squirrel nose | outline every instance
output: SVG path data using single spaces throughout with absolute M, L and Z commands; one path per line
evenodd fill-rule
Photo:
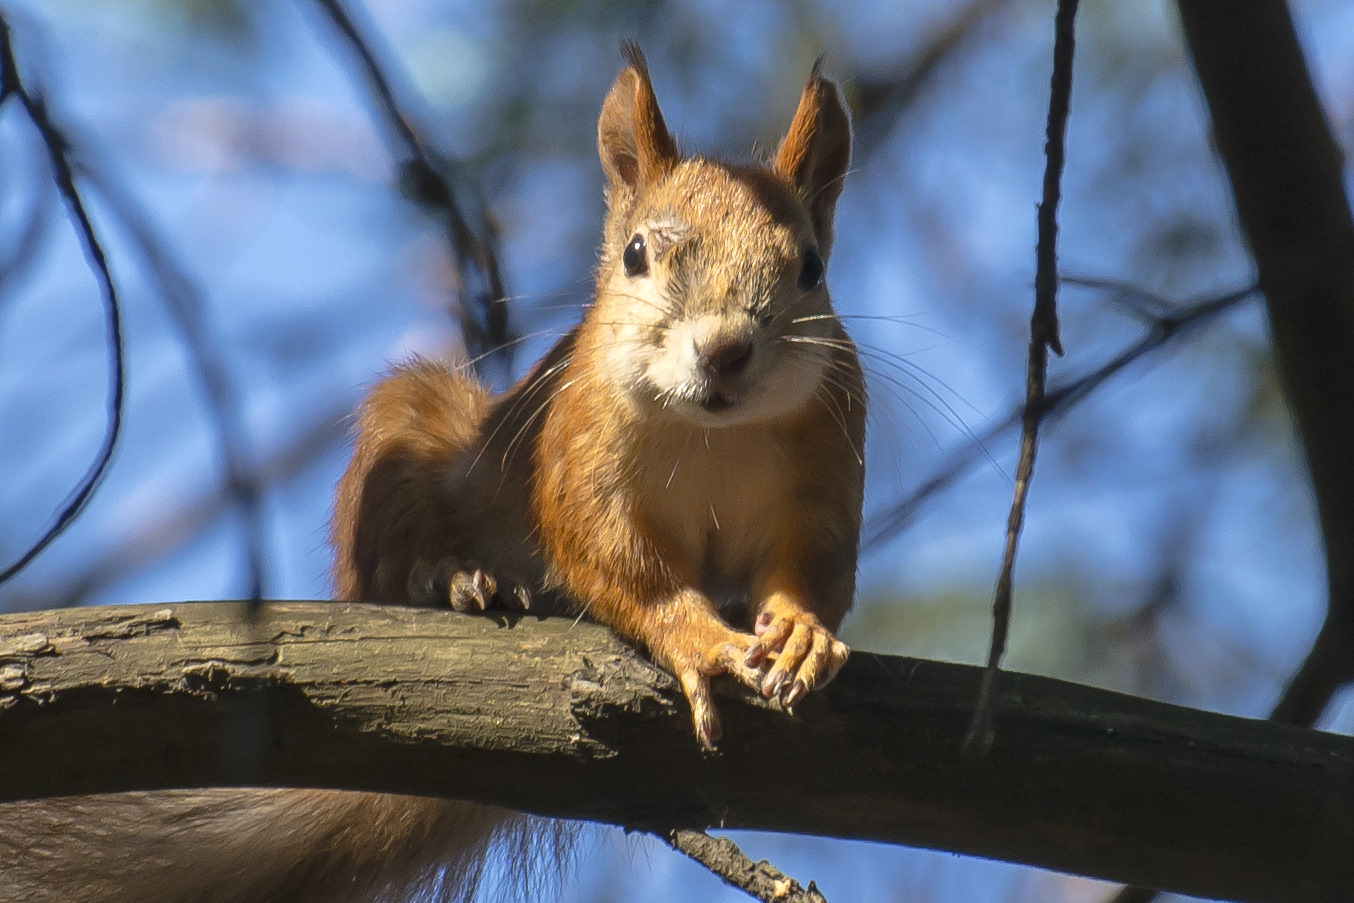
M 752 355 L 752 346 L 749 341 L 741 339 L 720 341 L 712 348 L 699 354 L 699 362 L 702 370 L 711 378 L 727 378 L 736 376 L 747 368 Z

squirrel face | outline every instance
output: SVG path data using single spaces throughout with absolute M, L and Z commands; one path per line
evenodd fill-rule
M 828 360 L 833 316 L 824 278 L 825 265 L 809 216 L 790 189 L 764 171 L 694 159 L 681 161 L 642 197 L 622 228 L 607 231 L 624 237 L 622 246 L 605 248 L 593 321 L 605 332 L 603 374 L 642 414 L 674 417 L 699 427 L 729 426 L 781 417 L 808 401 L 820 385 Z
M 628 68 L 622 72 L 604 104 L 598 130 L 600 156 L 608 179 L 608 211 L 595 303 L 586 320 L 603 380 L 637 415 L 672 418 L 704 429 L 783 418 L 808 402 L 820 388 L 839 338 L 824 277 L 832 239 L 832 215 L 850 157 L 850 120 L 836 88 L 815 66 L 788 131 L 769 166 L 734 166 L 681 155 L 663 120 L 642 55 L 627 46 Z

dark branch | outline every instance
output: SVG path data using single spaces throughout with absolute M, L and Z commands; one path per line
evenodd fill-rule
M 1158 892 L 1149 888 L 1139 887 L 1126 887 L 1118 891 L 1111 903 L 1151 903 L 1158 897 Z
M 1184 36 L 1210 112 L 1215 143 L 1231 184 L 1239 220 L 1256 265 L 1267 306 L 1276 360 L 1306 454 L 1325 544 L 1328 593 L 1326 616 L 1313 647 L 1271 714 L 1276 721 L 1314 725 L 1339 687 L 1354 679 L 1354 480 L 1348 464 L 1354 445 L 1354 371 L 1348 362 L 1354 344 L 1354 228 L 1343 178 L 1344 159 L 1317 98 L 1287 5 L 1281 0 L 1258 0 L 1240 5 L 1218 0 L 1178 0 Z M 1130 887 L 1115 897 L 1116 903 L 1145 903 L 1156 896 L 1152 891 Z
M 76 183 L 75 168 L 66 138 L 54 123 L 41 96 L 26 86 L 21 78 L 9 24 L 0 10 L 0 77 L 3 81 L 1 97 L 6 103 L 11 97 L 18 102 L 37 131 L 46 150 L 57 189 L 66 202 L 75 223 L 76 231 L 100 285 L 105 311 L 110 371 L 105 432 L 95 457 L 53 522 L 30 547 L 0 573 L 0 585 L 18 574 L 70 526 L 87 504 L 107 469 L 121 431 L 125 376 L 120 302 L 104 249 L 96 233 Z
M 1067 413 L 1103 383 L 1150 353 L 1164 349 L 1174 341 L 1186 337 L 1221 314 L 1257 294 L 1254 286 L 1184 305 L 1167 305 L 1167 312 L 1151 320 L 1144 334 L 1104 364 L 1047 392 L 1042 403 L 1042 420 L 1048 422 Z M 1024 419 L 1024 405 L 1020 405 L 1000 420 L 946 456 L 946 465 L 905 497 L 871 518 L 865 527 L 862 548 L 866 552 L 873 551 L 896 536 L 910 524 L 925 504 L 987 457 L 984 451 Z M 1126 286 L 1118 282 L 1077 277 L 1063 280 L 1065 284 L 1085 285 L 1123 292 Z
M 982 755 L 992 743 L 991 730 L 996 686 L 1005 649 L 1011 613 L 1014 567 L 1038 445 L 1039 426 L 1042 421 L 1049 350 L 1062 354 L 1056 307 L 1059 280 L 1057 266 L 1057 213 L 1065 155 L 1066 126 L 1070 108 L 1074 46 L 1074 26 L 1078 0 L 1059 0 L 1055 20 L 1054 58 L 1047 122 L 1042 200 L 1039 206 L 1035 298 L 1027 366 L 1026 398 L 1014 492 L 1007 523 L 1004 552 L 993 605 L 994 626 L 987 665 L 973 719 L 963 745 L 969 755 Z
M 1216 145 L 1229 177 L 1240 222 L 1255 261 L 1267 305 L 1277 363 L 1309 464 L 1325 547 L 1328 589 L 1328 611 L 1316 644 L 1274 711 L 1274 718 L 1294 723 L 1314 724 L 1338 687 L 1354 679 L 1354 473 L 1348 464 L 1354 449 L 1354 370 L 1348 362 L 1354 339 L 1354 226 L 1344 185 L 1344 158 L 1318 101 L 1287 6 L 1280 0 L 1261 0 L 1239 5 L 1203 0 L 1181 0 L 1179 5 L 1185 38 L 1209 108 Z
M 82 558 L 79 567 L 67 569 L 52 580 L 6 600 L 10 611 L 25 611 L 90 604 L 101 590 L 193 543 L 239 505 L 225 474 L 218 482 L 196 484 L 190 491 L 175 497 L 175 504 L 161 511 L 155 522 L 142 524 L 119 535 Z M 293 435 L 257 463 L 254 473 L 259 485 L 281 485 L 313 465 L 320 450 L 335 448 L 345 440 L 351 403 L 336 399 L 334 406 L 309 412 L 305 420 L 296 422 Z
M 147 267 L 170 316 L 182 337 L 189 361 L 203 387 L 206 397 L 208 414 L 215 430 L 225 477 L 224 483 L 230 505 L 242 522 L 246 597 L 261 600 L 267 591 L 267 540 L 262 508 L 264 485 L 255 466 L 245 426 L 242 403 L 224 358 L 216 351 L 220 341 L 213 336 L 202 291 L 170 250 L 137 202 L 120 188 L 115 179 L 105 177 L 86 166 L 88 177 L 130 236 Z
M 981 669 L 857 652 L 832 685 L 805 698 L 794 717 L 728 696 L 720 702 L 726 732 L 717 755 L 701 752 L 676 683 L 603 628 L 566 619 L 524 619 L 510 628 L 489 618 L 387 606 L 268 602 L 251 618 L 243 605 L 209 603 L 67 610 L 0 618 L 0 744 L 7 751 L 0 800 L 171 788 L 305 786 L 462 797 L 544 815 L 632 825 L 772 830 L 907 844 L 1001 859 L 1216 898 L 1282 903 L 1343 899 L 1354 878 L 1354 738 L 1202 712 L 1043 678 L 1006 673 L 1000 687 L 998 736 L 987 756 L 971 761 L 959 753 Z
M 403 182 L 408 192 L 421 204 L 444 218 L 448 241 L 461 278 L 462 302 L 456 307 L 470 360 L 479 369 L 487 362 L 493 362 L 504 377 L 511 376 L 514 342 L 506 294 L 499 266 L 495 232 L 487 215 L 481 210 L 479 231 L 471 226 L 457 197 L 455 167 L 449 156 L 439 151 L 408 111 L 408 100 L 398 92 L 388 71 L 380 63 L 373 39 L 362 31 L 340 0 L 314 0 L 355 58 L 386 126 L 389 141 L 398 147 Z

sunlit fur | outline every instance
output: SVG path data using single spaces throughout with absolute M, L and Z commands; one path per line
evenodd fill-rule
M 762 169 L 730 167 L 699 159 L 682 161 L 652 193 L 645 206 L 651 212 L 634 223 L 632 235 L 643 237 L 649 250 L 647 274 L 627 276 L 615 248 L 604 248 L 597 299 L 589 318 L 604 349 L 602 366 L 617 394 L 628 396 L 639 414 L 683 419 L 697 426 L 719 428 L 779 418 L 801 406 L 818 390 L 832 354 L 824 346 L 786 341 L 793 338 L 835 338 L 839 332 L 825 287 L 804 291 L 795 286 L 805 249 L 818 247 L 807 213 L 789 187 Z M 716 385 L 701 368 L 699 351 L 727 342 L 750 343 L 748 368 Z M 731 405 L 715 413 L 701 403 L 716 387 Z M 737 259 L 736 269 L 724 264 Z

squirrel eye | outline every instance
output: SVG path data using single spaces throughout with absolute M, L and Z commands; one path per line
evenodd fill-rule
M 649 269 L 648 264 L 645 241 L 642 235 L 635 233 L 623 251 L 622 260 L 626 276 L 631 277 L 647 274 Z
M 809 246 L 803 253 L 801 269 L 796 283 L 800 289 L 806 291 L 816 289 L 822 285 L 825 271 L 825 264 L 817 250 Z

